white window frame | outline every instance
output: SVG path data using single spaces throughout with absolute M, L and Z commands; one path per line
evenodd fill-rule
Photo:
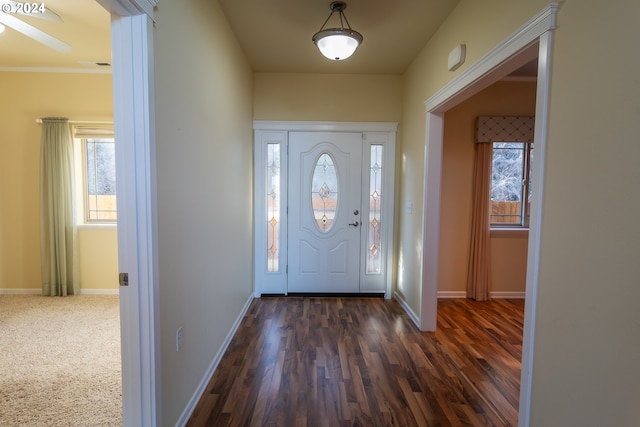
M 89 171 L 87 167 L 88 160 L 87 147 L 89 140 L 104 139 L 111 139 L 115 147 L 115 138 L 111 137 L 87 137 L 80 139 L 81 149 L 82 173 L 82 188 L 83 224 L 117 224 L 117 210 L 116 213 L 116 219 L 90 219 L 90 207 L 88 179 Z M 114 174 L 115 172 L 115 158 L 114 160 Z
M 99 227 L 116 227 L 118 220 L 89 220 L 88 217 L 87 193 L 88 195 L 86 168 L 86 139 L 101 139 L 112 138 L 116 144 L 113 121 L 71 121 L 72 129 L 72 135 L 74 146 L 74 166 L 75 182 L 74 189 L 76 193 L 75 200 L 76 205 L 75 209 L 77 225 L 82 228 Z

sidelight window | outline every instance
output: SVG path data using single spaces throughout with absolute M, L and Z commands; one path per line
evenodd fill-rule
M 382 145 L 376 144 L 370 146 L 370 158 L 369 205 L 368 242 L 367 246 L 366 273 L 380 273 L 381 269 L 381 262 L 382 244 L 381 231 L 382 223 L 381 219 L 382 205 L 382 193 L 383 149 Z
M 266 163 L 267 177 L 266 188 L 267 192 L 266 196 L 267 218 L 267 272 L 279 272 L 280 227 L 281 183 L 280 143 L 267 143 L 267 159 Z

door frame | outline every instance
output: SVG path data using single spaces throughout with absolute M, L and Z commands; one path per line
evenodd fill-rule
M 437 303 L 442 152 L 445 112 L 533 59 L 538 57 L 535 133 L 536 160 L 534 166 L 532 207 L 530 217 L 526 286 L 519 414 L 519 426 L 528 427 L 530 423 L 530 403 L 534 347 L 536 307 L 537 300 L 543 195 L 545 178 L 546 146 L 549 103 L 552 37 L 555 26 L 558 3 L 551 3 L 528 22 L 426 101 L 426 136 L 423 221 L 423 261 L 421 275 L 421 286 L 420 329 L 424 331 L 435 331 L 437 318 Z
M 254 296 L 259 297 L 263 294 L 287 294 L 287 277 L 285 268 L 280 268 L 278 272 L 266 272 L 266 243 L 267 230 L 266 223 L 259 221 L 266 211 L 266 199 L 265 178 L 266 146 L 270 143 L 280 144 L 282 148 L 288 146 L 288 132 L 358 132 L 363 134 L 367 144 L 380 144 L 384 146 L 385 179 L 383 179 L 383 194 L 393 195 L 383 208 L 382 214 L 392 226 L 384 228 L 383 237 L 388 244 L 383 255 L 384 273 L 384 295 L 388 300 L 392 294 L 394 226 L 395 153 L 397 122 L 336 122 L 314 121 L 254 121 L 254 291 Z M 287 200 L 286 182 L 288 177 L 286 148 L 281 153 L 281 212 L 286 212 Z M 280 226 L 280 242 L 288 242 L 286 232 L 287 226 L 286 215 L 282 215 Z M 279 252 L 280 265 L 284 266 L 288 258 L 286 243 Z M 361 278 L 363 277 L 362 270 L 365 266 L 361 266 Z
M 123 426 L 153 427 L 162 425 L 159 313 L 157 229 L 155 178 L 155 135 L 153 45 L 153 13 L 157 0 L 97 0 L 99 4 L 111 13 L 112 71 L 114 107 L 114 128 L 116 141 L 120 141 L 116 154 L 116 170 L 118 182 L 118 256 L 119 272 L 128 274 L 128 285 L 119 287 L 120 311 Z

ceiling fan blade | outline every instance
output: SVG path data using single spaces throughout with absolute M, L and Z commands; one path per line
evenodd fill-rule
M 5 3 L 11 4 L 11 9 L 12 13 L 16 13 L 22 15 L 55 22 L 63 22 L 62 18 L 50 9 L 49 9 L 44 6 L 34 9 L 33 6 L 41 6 L 33 3 L 27 3 L 19 2 L 11 0 L 6 0 Z
M 64 53 L 70 52 L 73 48 L 71 46 L 28 24 L 15 17 L 2 12 L 0 12 L 0 23 L 5 25 L 59 52 Z

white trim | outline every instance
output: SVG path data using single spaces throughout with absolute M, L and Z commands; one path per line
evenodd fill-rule
M 490 291 L 490 299 L 525 299 L 525 292 L 521 291 Z M 466 291 L 437 291 L 437 299 L 467 299 Z
M 79 295 L 119 295 L 119 288 L 109 289 L 82 289 L 81 287 Z
M 528 250 L 523 341 L 519 415 L 519 427 L 526 427 L 530 425 L 532 375 L 534 354 L 534 345 L 537 304 L 540 246 L 541 248 L 542 212 L 543 205 L 542 192 L 545 184 L 546 144 L 550 92 L 551 50 L 553 33 L 550 31 L 540 36 L 538 62 L 538 78 L 536 100 L 535 144 L 536 150 L 532 183 L 533 189 L 530 217 L 530 230 L 528 238 Z
M 201 398 L 204 394 L 208 385 L 224 354 L 228 348 L 231 342 L 250 306 L 254 298 L 252 294 L 247 301 L 239 314 L 217 353 L 214 357 L 206 372 L 175 425 L 178 426 L 185 426 L 189 420 Z
M 113 87 L 114 97 L 114 120 L 116 140 L 128 142 L 120 145 L 116 153 L 116 171 L 119 184 L 117 195 L 118 219 L 118 261 L 120 272 L 129 273 L 129 286 L 120 287 L 122 366 L 123 420 L 124 426 L 148 427 L 161 425 L 161 389 L 158 286 L 157 216 L 155 185 L 155 130 L 153 62 L 153 24 L 146 15 L 120 16 L 112 14 Z
M 26 72 L 43 73 L 56 73 L 79 74 L 112 74 L 111 67 L 95 68 L 74 68 L 52 67 L 9 67 L 5 66 L 0 68 L 0 72 L 18 72 L 22 73 Z
M 291 131 L 324 131 L 347 132 L 396 132 L 398 123 L 394 122 L 337 122 L 315 121 L 254 121 L 253 126 L 254 130 Z
M 513 228 L 505 227 L 503 228 L 499 227 L 495 227 L 490 229 L 490 235 L 492 238 L 496 238 L 516 236 L 527 236 L 529 232 L 529 227 Z
M 437 294 L 437 298 L 440 299 L 466 299 L 466 291 L 438 291 Z
M 154 8 L 157 4 L 159 0 L 98 0 L 96 1 L 113 14 L 124 16 L 134 16 L 136 15 L 145 14 L 155 22 L 154 17 Z
M 401 295 L 394 291 L 393 297 L 400 305 L 417 328 L 420 328 L 420 323 L 419 316 L 413 311 L 408 303 L 403 299 Z
M 78 231 L 87 230 L 99 230 L 103 231 L 112 230 L 117 230 L 117 222 L 111 222 L 109 223 L 81 223 L 77 224 Z
M 113 121 L 97 121 L 75 120 L 68 120 L 68 124 L 71 125 L 80 125 L 79 127 L 86 125 L 101 126 L 102 126 L 106 127 L 110 125 L 113 126 Z M 43 123 L 43 119 L 41 118 L 36 118 L 35 121 L 38 125 Z M 74 133 L 73 139 L 81 139 L 81 137 L 77 137 Z
M 558 3 L 551 3 L 542 11 L 457 78 L 453 80 L 425 102 L 427 118 L 427 124 L 435 125 L 437 129 L 427 128 L 427 153 L 431 150 L 442 151 L 443 113 L 502 77 L 530 60 L 533 53 L 538 55 L 538 84 L 536 106 L 536 123 L 535 138 L 536 150 L 541 152 L 536 157 L 534 176 L 534 200 L 531 215 L 525 306 L 519 417 L 519 427 L 528 427 L 530 422 L 531 376 L 533 357 L 535 330 L 535 311 L 537 294 L 540 247 L 540 221 L 542 217 L 541 194 L 544 179 L 551 49 L 551 32 L 555 27 L 555 18 Z M 431 282 L 432 278 L 425 275 L 433 273 L 423 268 L 421 295 L 421 326 L 435 324 L 437 317 L 437 305 L 433 302 L 437 297 L 437 290 Z M 425 161 L 425 218 L 432 218 L 439 213 L 433 211 L 434 206 L 439 206 L 441 182 L 435 185 L 427 167 L 434 163 L 428 153 Z M 429 230 L 426 219 L 423 231 L 423 258 L 435 256 L 437 263 L 438 240 L 430 240 Z M 428 224 L 439 229 L 439 219 Z M 423 310 L 435 306 L 433 311 Z M 427 266 L 427 261 L 423 260 L 423 265 Z
M 521 291 L 494 291 L 490 292 L 490 298 L 497 299 L 525 299 L 526 293 L 527 292 Z
M 42 294 L 42 289 L 40 288 L 0 288 L 0 295 L 38 295 Z
M 0 295 L 38 295 L 42 294 L 42 290 L 39 287 L 38 289 L 32 288 L 0 288 Z M 85 289 L 81 288 L 79 294 L 80 295 L 119 295 L 119 288 L 107 289 Z
M 437 301 L 438 279 L 439 249 L 441 176 L 444 127 L 444 113 L 435 114 L 427 113 L 426 128 L 427 141 L 425 149 L 425 178 L 424 189 L 425 193 L 423 211 L 423 252 L 421 270 L 420 307 L 420 330 L 425 331 L 435 331 L 437 323 Z

